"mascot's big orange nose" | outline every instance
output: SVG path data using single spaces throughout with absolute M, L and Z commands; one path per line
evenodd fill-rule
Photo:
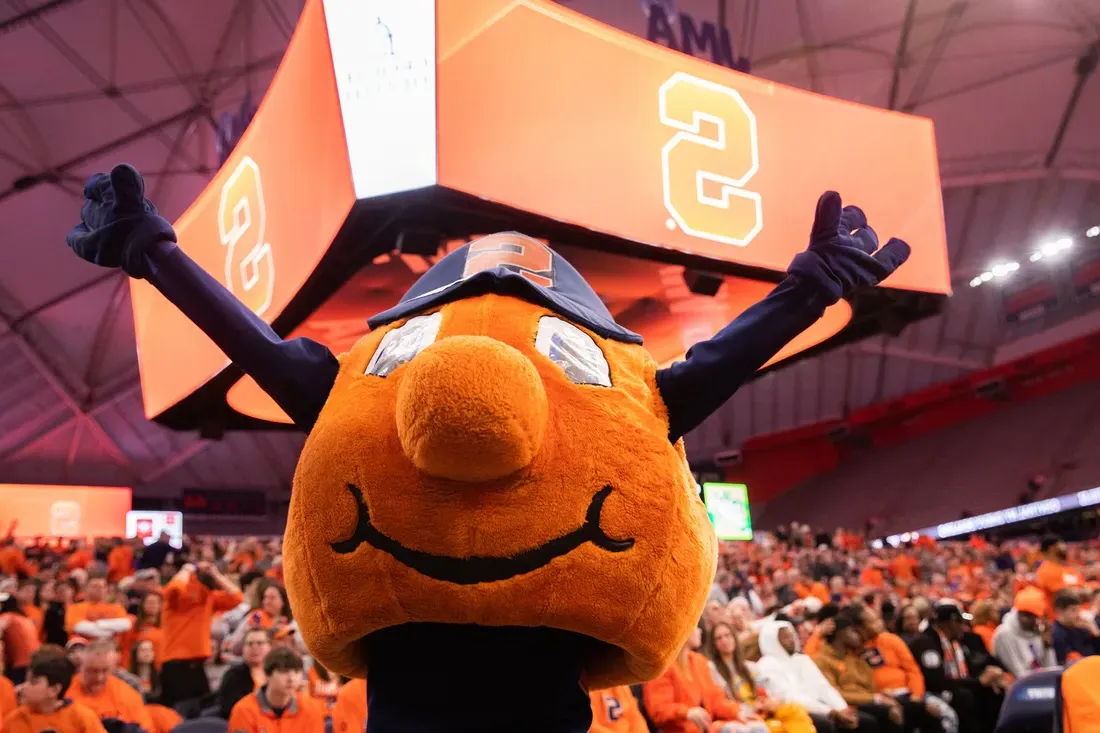
M 479 336 L 453 336 L 437 342 L 420 353 L 407 366 L 397 395 L 396 416 L 398 434 L 404 453 L 419 470 L 428 475 L 457 481 L 474 482 L 503 478 L 527 466 L 538 452 L 547 428 L 547 399 L 541 378 L 530 360 L 515 348 L 491 338 Z

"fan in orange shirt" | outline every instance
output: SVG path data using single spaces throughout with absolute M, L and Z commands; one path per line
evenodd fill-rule
M 9 538 L 4 541 L 3 547 L 0 547 L 0 571 L 3 575 L 12 576 L 16 576 L 20 574 L 29 575 L 25 555 L 23 550 L 15 544 L 13 539 Z
M 32 659 L 27 681 L 20 689 L 21 704 L 14 711 L 7 713 L 3 720 L 3 733 L 41 733 L 45 731 L 57 731 L 61 733 L 105 733 L 105 729 L 94 712 L 83 705 L 64 699 L 65 690 L 69 687 L 74 674 L 73 665 L 64 656 L 59 647 L 41 649 Z
M 367 681 L 363 679 L 351 679 L 342 686 L 337 696 L 336 703 L 331 712 L 334 733 L 365 733 L 367 718 Z
M 17 707 L 17 697 L 14 685 L 10 679 L 3 674 L 5 670 L 3 665 L 4 653 L 3 643 L 0 641 L 0 721 Z
M 23 615 L 15 596 L 5 593 L 0 595 L 0 635 L 3 641 L 5 663 L 9 678 L 16 683 L 23 682 L 32 654 L 41 647 L 40 635 L 33 622 Z
M 68 570 L 85 569 L 94 563 L 94 554 L 89 550 L 78 540 L 73 540 L 66 564 Z
M 38 605 L 40 601 L 39 592 L 39 584 L 34 580 L 27 579 L 21 582 L 16 593 L 20 607 L 25 616 L 33 622 L 40 635 L 43 633 L 44 615 L 44 610 Z
M 690 651 L 690 639 L 682 648 L 677 658 L 661 676 L 645 684 L 643 688 L 644 705 L 651 719 L 663 733 L 696 733 L 700 730 L 711 730 L 712 723 L 736 722 L 740 720 L 741 705 L 728 699 L 720 686 L 713 680 L 708 659 L 697 652 Z
M 242 649 L 244 637 L 248 630 L 258 628 L 271 631 L 273 635 L 284 628 L 294 620 L 285 589 L 276 582 L 266 578 L 249 588 L 248 596 L 251 608 L 248 614 L 237 627 L 232 635 L 226 640 L 225 645 L 233 655 L 240 655 Z
M 972 629 L 982 640 L 988 653 L 992 653 L 992 641 L 993 635 L 999 623 L 999 614 L 993 602 L 989 600 L 982 600 L 975 605 L 972 610 Z
M 221 574 L 211 563 L 203 562 L 197 568 L 188 562 L 163 589 L 164 603 L 162 626 L 164 640 L 162 656 L 162 703 L 171 706 L 183 700 L 201 697 L 209 694 L 209 684 L 203 664 L 211 655 L 211 622 L 215 611 L 227 611 L 237 606 L 243 600 L 243 595 L 234 583 Z
M 106 602 L 108 584 L 105 575 L 93 572 L 89 577 L 85 587 L 84 601 L 71 604 L 65 610 L 65 629 L 71 634 L 78 634 L 88 639 L 110 638 L 131 630 L 132 622 L 124 607 L 118 604 Z
M 92 641 L 84 651 L 82 666 L 69 688 L 67 697 L 90 708 L 103 720 L 116 719 L 128 723 L 134 723 L 149 731 L 153 730 L 153 725 L 140 694 L 113 673 L 118 666 L 118 654 L 112 641 L 107 638 Z
M 122 659 L 129 660 L 135 645 L 141 641 L 148 641 L 152 643 L 155 657 L 155 665 L 158 669 L 161 665 L 164 643 L 164 636 L 161 627 L 161 615 L 163 603 L 163 598 L 159 592 L 150 592 L 143 596 L 138 616 L 130 616 L 133 624 L 130 630 L 120 635 L 118 639 L 120 652 Z
M 302 662 L 296 653 L 288 649 L 274 649 L 264 658 L 264 670 L 267 680 L 264 686 L 243 698 L 235 704 L 230 715 L 228 729 L 234 733 L 265 733 L 272 730 L 281 733 L 315 733 L 324 729 L 324 711 L 322 705 L 300 690 L 302 683 Z
M 1068 554 L 1065 542 L 1056 536 L 1046 536 L 1041 543 L 1041 551 L 1044 558 L 1036 573 L 1036 585 L 1046 594 L 1047 610 L 1047 616 L 1053 619 L 1053 595 L 1063 588 L 1077 586 L 1083 582 L 1081 576 L 1066 566 Z
M 907 553 L 901 552 L 890 561 L 889 568 L 895 580 L 899 583 L 907 585 L 917 580 L 917 572 L 919 565 L 916 559 Z
M 308 691 L 311 697 L 323 706 L 329 712 L 335 706 L 340 688 L 339 678 L 315 661 L 310 667 L 307 674 Z
M 123 540 L 116 540 L 115 545 L 108 554 L 107 561 L 107 576 L 111 583 L 116 583 L 133 573 L 134 553 L 133 547 L 127 542 Z
M 630 687 L 625 685 L 603 690 L 589 692 L 593 716 L 590 733 L 648 733 L 648 727 Z

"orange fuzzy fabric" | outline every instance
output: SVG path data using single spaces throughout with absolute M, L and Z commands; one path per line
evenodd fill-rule
M 325 667 L 340 674 L 362 677 L 366 672 L 358 641 L 375 630 L 412 621 L 559 628 L 605 641 L 602 653 L 587 661 L 585 683 L 595 690 L 657 677 L 673 659 L 699 619 L 716 567 L 717 543 L 688 468 L 682 442 L 669 443 L 666 410 L 655 384 L 656 365 L 644 348 L 591 335 L 609 363 L 612 387 L 575 384 L 534 345 L 540 317 L 559 317 L 544 308 L 512 297 L 488 294 L 443 304 L 441 328 L 434 343 L 384 378 L 364 373 L 382 337 L 404 320 L 365 336 L 341 361 L 341 372 L 298 463 L 285 539 L 285 578 L 297 621 L 310 650 Z M 581 528 L 594 494 L 611 486 L 598 526 L 611 540 L 635 540 L 629 550 L 612 552 L 587 542 L 535 569 L 503 580 L 465 584 L 430 578 L 367 542 L 342 555 L 331 546 L 356 534 L 357 505 L 348 483 L 361 489 L 373 528 L 408 549 L 451 558 L 512 557 Z

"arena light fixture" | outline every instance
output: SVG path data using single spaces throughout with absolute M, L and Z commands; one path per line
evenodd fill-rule
M 1072 238 L 1068 237 L 1060 237 L 1043 243 L 1040 247 L 1039 253 L 1044 257 L 1052 257 L 1057 255 L 1072 248 L 1073 244 Z
M 1094 238 L 1095 237 L 1100 236 L 1100 226 L 1093 226 L 1086 231 L 1086 236 L 1090 238 Z

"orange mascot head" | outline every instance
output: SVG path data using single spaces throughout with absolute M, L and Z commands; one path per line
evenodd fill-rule
M 682 441 L 670 442 L 668 413 L 655 384 L 656 365 L 636 335 L 620 327 L 581 276 L 558 255 L 534 239 L 509 232 L 480 239 L 449 254 L 426 272 L 396 307 L 371 319 L 374 330 L 340 358 L 339 376 L 302 453 L 295 478 L 285 542 L 286 578 L 297 621 L 310 650 L 326 668 L 354 677 L 366 674 L 363 640 L 383 630 L 410 623 L 465 624 L 494 627 L 541 627 L 569 632 L 594 640 L 582 667 L 585 684 L 595 689 L 656 677 L 680 650 L 700 616 L 716 566 L 717 543 L 688 467 Z

